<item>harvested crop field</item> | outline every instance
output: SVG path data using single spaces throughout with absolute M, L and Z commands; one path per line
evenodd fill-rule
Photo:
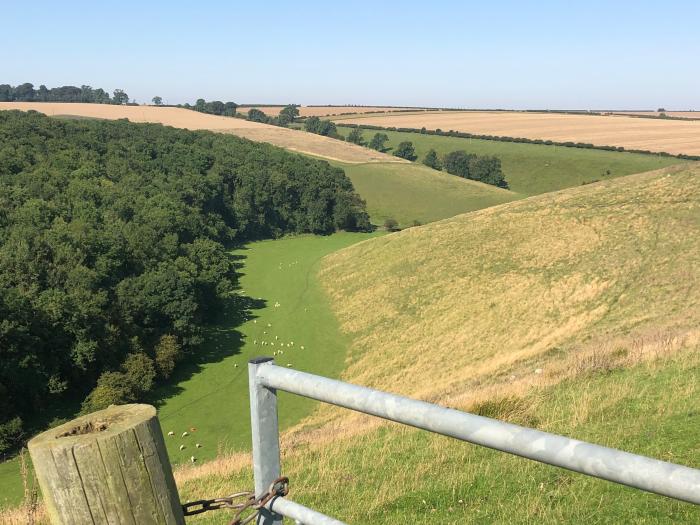
M 381 106 L 376 107 L 370 106 L 299 106 L 300 117 L 317 116 L 325 116 L 355 114 L 394 112 L 415 111 L 425 111 L 420 108 L 391 107 Z M 238 113 L 247 113 L 250 109 L 254 108 L 258 109 L 271 116 L 277 116 L 284 106 L 247 106 L 238 108 Z
M 452 130 L 478 134 L 548 140 L 560 142 L 575 142 L 588 143 L 600 146 L 612 146 L 676 154 L 700 155 L 700 121 L 633 118 L 615 115 L 607 116 L 525 112 L 495 111 L 490 112 L 464 111 L 432 111 L 419 113 L 371 115 L 333 119 L 348 123 L 389 127 L 440 129 L 444 131 Z
M 667 111 L 663 113 L 667 116 L 677 118 L 696 119 L 700 119 L 700 111 Z M 659 116 L 661 113 L 654 111 L 617 111 L 612 112 L 619 115 L 646 116 Z
M 2 102 L 0 106 L 0 110 L 34 110 L 50 116 L 80 117 L 104 119 L 120 119 L 125 118 L 132 122 L 158 123 L 179 128 L 229 133 L 255 141 L 268 143 L 293 151 L 348 163 L 385 162 L 406 162 L 401 159 L 349 143 L 301 131 L 248 121 L 242 119 L 210 115 L 181 108 L 145 106 L 126 106 L 80 103 Z

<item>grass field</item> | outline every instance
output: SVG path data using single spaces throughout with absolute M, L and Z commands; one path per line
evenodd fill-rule
M 526 199 L 360 243 L 325 257 L 320 274 L 344 333 L 351 338 L 349 362 L 342 376 L 351 381 L 698 467 L 700 410 L 697 374 L 700 364 L 700 275 L 693 270 L 700 265 L 700 167 L 669 168 Z M 700 508 L 414 431 L 337 409 L 323 407 L 284 435 L 283 472 L 291 477 L 294 498 L 353 523 L 480 523 L 484 522 L 551 523 L 697 523 Z M 251 485 L 248 458 L 236 454 L 201 467 L 179 469 L 177 475 L 184 497 L 194 498 Z
M 343 368 L 347 338 L 339 333 L 338 326 L 316 277 L 320 258 L 331 252 L 368 238 L 371 234 L 340 233 L 329 236 L 303 236 L 253 243 L 235 253 L 242 265 L 241 292 L 252 299 L 249 320 L 240 319 L 234 315 L 234 309 L 223 313 L 220 322 L 208 330 L 205 344 L 199 354 L 179 367 L 169 384 L 158 389 L 148 401 L 156 405 L 164 432 L 173 431 L 176 437 L 166 437 L 166 443 L 172 463 L 178 464 L 195 455 L 199 461 L 209 460 L 226 451 L 248 449 L 250 441 L 250 429 L 247 390 L 247 360 L 258 355 L 269 355 L 281 349 L 284 353 L 280 362 L 291 363 L 294 367 L 332 376 L 338 375 Z M 18 460 L 0 463 L 0 506 L 17 503 L 23 494 Z M 281 426 L 288 426 L 310 412 L 313 403 L 296 398 L 291 399 L 281 396 Z M 186 440 L 180 437 L 185 430 L 191 435 Z M 178 450 L 181 444 L 187 447 L 182 451 Z M 293 347 L 280 346 L 293 342 Z M 199 442 L 203 448 L 194 448 Z
M 0 102 L 0 110 L 34 110 L 50 116 L 64 116 L 108 119 L 112 120 L 126 118 L 133 122 L 143 122 L 158 123 L 175 127 L 193 130 L 206 130 L 231 134 L 259 142 L 266 142 L 296 152 L 309 154 L 331 160 L 336 160 L 348 163 L 385 162 L 404 162 L 397 158 L 351 144 L 326 137 L 297 130 L 248 121 L 243 119 L 210 115 L 182 108 L 145 106 L 128 106 L 80 103 L 42 103 L 20 102 Z
M 525 112 L 436 111 L 436 112 L 394 113 L 336 117 L 331 120 L 339 122 L 394 127 L 452 130 L 486 135 L 530 138 L 556 141 L 589 143 L 600 146 L 621 146 L 625 148 L 677 154 L 700 155 L 700 121 L 686 120 L 672 120 L 637 118 L 617 115 L 607 116 Z
M 534 195 L 580 185 L 584 183 L 653 170 L 683 162 L 678 159 L 645 154 L 639 154 L 587 149 L 562 147 L 427 135 L 418 133 L 386 132 L 389 137 L 388 147 L 394 148 L 400 141 L 411 141 L 415 145 L 419 163 L 430 149 L 434 149 L 441 155 L 460 149 L 479 155 L 495 155 L 501 159 L 504 173 L 512 191 L 524 195 Z M 377 130 L 364 130 L 364 139 L 369 141 Z M 350 128 L 340 128 L 341 133 L 348 133 Z
M 459 214 L 507 202 L 520 198 L 518 194 L 491 186 L 459 178 L 415 164 L 373 164 L 348 165 L 336 164 L 344 169 L 359 194 L 366 200 L 368 211 L 374 224 L 381 225 L 387 217 L 392 217 L 402 226 L 411 226 L 415 220 L 423 224 L 450 217 Z

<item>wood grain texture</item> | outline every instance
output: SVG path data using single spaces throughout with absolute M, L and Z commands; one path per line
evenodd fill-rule
M 176 487 L 154 406 L 133 404 L 113 407 L 84 416 L 40 434 L 31 440 L 28 445 L 51 523 L 57 525 L 105 524 L 110 525 L 185 525 Z

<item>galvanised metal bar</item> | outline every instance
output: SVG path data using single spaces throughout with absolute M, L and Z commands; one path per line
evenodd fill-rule
M 412 399 L 277 366 L 269 360 L 257 368 L 255 377 L 251 376 L 258 384 L 369 414 L 552 465 L 688 502 L 700 504 L 700 470 L 695 469 L 576 440 Z
M 266 507 L 276 513 L 295 520 L 297 523 L 307 525 L 347 525 L 345 523 L 323 514 L 283 497 L 277 497 L 270 501 Z
M 261 384 L 256 378 L 259 368 L 271 364 L 273 359 L 263 357 L 249 361 L 249 391 L 251 414 L 251 424 L 254 480 L 256 498 L 266 492 L 272 483 L 281 476 L 280 453 L 276 390 Z M 267 509 L 261 509 L 257 519 L 257 525 L 283 525 L 282 517 Z

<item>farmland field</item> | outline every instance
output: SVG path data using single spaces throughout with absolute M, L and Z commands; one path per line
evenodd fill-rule
M 700 119 L 700 111 L 668 111 L 664 112 L 667 116 L 679 118 L 696 119 Z M 655 116 L 659 116 L 660 113 L 655 111 L 615 111 L 614 114 L 625 115 Z
M 476 134 L 548 140 L 560 142 L 576 142 L 589 143 L 599 146 L 612 146 L 676 154 L 700 155 L 700 121 L 692 121 L 634 118 L 619 116 L 573 115 L 567 114 L 522 112 L 472 112 L 441 111 L 405 114 L 401 113 L 390 114 L 338 117 L 332 119 L 339 122 L 389 127 L 420 128 L 462 131 Z
M 325 116 L 345 114 L 359 114 L 379 112 L 388 112 L 412 110 L 419 110 L 422 108 L 404 108 L 400 107 L 370 106 L 299 106 L 299 113 L 301 117 L 316 116 Z M 246 106 L 237 108 L 239 113 L 247 113 L 250 109 L 255 108 L 260 110 L 270 116 L 276 116 L 284 106 Z
M 50 116 L 73 116 L 106 119 L 117 119 L 126 118 L 133 122 L 149 122 L 193 130 L 207 130 L 224 133 L 229 133 L 255 141 L 266 142 L 296 152 L 309 154 L 326 159 L 352 163 L 377 162 L 402 162 L 400 159 L 358 146 L 322 136 L 291 129 L 253 122 L 242 119 L 205 114 L 181 108 L 145 106 L 128 106 L 97 104 L 63 103 L 0 102 L 0 110 L 18 109 L 23 111 L 34 110 Z
M 440 156 L 459 149 L 479 155 L 494 155 L 501 160 L 504 173 L 512 191 L 521 195 L 534 195 L 601 180 L 653 170 L 682 162 L 672 157 L 588 149 L 449 137 L 406 132 L 387 132 L 389 139 L 387 146 L 392 148 L 402 141 L 411 141 L 415 147 L 419 163 L 428 151 L 433 148 Z M 364 130 L 364 139 L 369 141 L 376 130 Z M 361 164 L 345 171 L 350 175 L 361 170 Z M 395 166 L 390 170 L 398 172 L 407 169 L 403 166 Z M 439 200 L 427 200 L 425 206 L 439 204 Z M 367 167 L 372 170 L 380 170 L 380 164 Z M 342 133 L 347 134 L 349 128 L 339 128 Z M 450 192 L 445 192 L 442 198 L 449 198 Z M 362 188 L 362 184 L 356 184 L 356 188 Z

